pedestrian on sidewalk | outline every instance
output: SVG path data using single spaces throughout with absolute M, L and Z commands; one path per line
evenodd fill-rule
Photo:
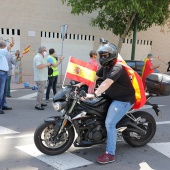
M 152 62 L 153 60 L 153 54 L 148 54 L 144 61 L 144 65 L 142 71 L 142 79 L 143 85 L 145 90 L 147 90 L 146 83 L 146 77 L 152 73 L 154 73 L 154 69 L 156 69 L 160 67 L 160 65 L 158 65 L 154 66 Z
M 100 67 L 100 65 L 97 60 L 97 52 L 93 50 L 91 51 L 90 51 L 89 55 L 90 57 L 89 64 L 93 65 L 97 67 L 97 71 Z M 96 83 L 96 81 L 95 81 L 92 86 L 88 87 L 88 93 L 90 94 L 94 94 Z
M 46 93 L 46 103 L 50 102 L 49 101 L 49 96 L 51 88 L 53 89 L 53 93 L 55 96 L 56 92 L 56 89 L 57 81 L 59 73 L 58 66 L 62 61 L 65 58 L 61 56 L 59 58 L 58 56 L 58 60 L 55 56 L 55 51 L 52 47 L 50 50 L 49 48 L 49 55 L 47 59 L 47 62 L 53 63 L 52 66 L 50 66 L 52 70 L 52 71 L 50 74 L 48 71 L 48 83 Z
M 12 37 L 11 39 L 12 41 L 9 46 L 7 46 L 5 41 L 1 40 L 0 41 L 0 114 L 4 114 L 4 111 L 2 110 L 11 110 L 12 108 L 8 106 L 5 102 L 6 92 L 8 77 L 8 73 L 9 69 L 8 62 L 6 58 L 6 55 L 7 57 L 9 51 L 14 45 L 14 38 Z
M 15 57 L 16 55 L 16 60 L 15 58 L 16 62 L 14 72 L 14 76 L 15 74 L 14 79 L 15 83 L 19 84 L 22 83 L 22 65 L 21 60 L 23 56 L 24 55 L 20 55 L 20 51 L 18 50 L 16 50 Z
M 52 63 L 48 62 L 47 64 L 46 55 L 47 57 L 47 52 L 46 47 L 42 46 L 38 48 L 38 53 L 34 58 L 33 62 L 34 74 L 34 80 L 38 88 L 38 91 L 36 100 L 36 104 L 35 109 L 40 110 L 44 110 L 44 107 L 42 106 L 46 106 L 48 105 L 42 102 L 42 101 L 45 88 L 46 82 L 48 79 L 48 67 L 52 65 Z
M 11 87 L 10 89 L 11 86 L 11 82 L 12 70 L 12 65 L 15 65 L 16 63 L 16 61 L 14 60 L 12 55 L 8 54 L 6 57 L 8 62 L 9 69 L 8 74 L 8 79 L 7 88 L 6 97 L 9 98 L 11 97 L 10 91 Z

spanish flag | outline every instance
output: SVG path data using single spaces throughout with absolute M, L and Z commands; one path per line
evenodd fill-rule
M 85 62 L 73 57 L 70 57 L 70 58 L 67 68 L 66 74 L 66 78 L 80 82 L 84 83 L 89 86 L 92 86 L 95 80 L 96 73 L 97 69 L 97 67 L 86 62 Z
M 146 78 L 149 74 L 154 73 L 154 69 L 149 69 L 153 66 L 152 65 L 151 61 L 147 58 L 144 60 L 144 65 L 142 71 L 142 79 L 144 87 L 145 89 L 146 87 Z
M 146 102 L 146 98 L 145 91 L 142 80 L 139 74 L 126 64 L 126 63 L 120 55 L 118 53 L 117 63 L 121 64 L 126 70 L 131 80 L 132 85 L 135 91 L 135 96 L 136 100 L 133 106 L 133 109 L 138 109 L 142 107 Z
M 28 46 L 28 47 L 24 49 L 23 54 L 25 54 L 29 52 L 30 48 L 30 46 Z

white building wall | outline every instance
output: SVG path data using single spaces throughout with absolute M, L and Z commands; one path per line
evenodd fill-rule
M 144 60 L 145 57 L 146 59 L 147 53 L 148 55 L 151 51 L 152 47 L 152 41 L 146 40 L 141 40 L 137 39 L 136 43 L 135 52 L 135 60 Z M 125 41 L 122 46 L 121 53 L 122 57 L 126 60 L 127 60 L 131 59 L 132 45 L 132 39 L 127 39 L 126 37 Z
M 89 51 L 93 49 L 93 50 L 97 50 L 99 43 L 99 38 L 103 37 L 116 45 L 118 44 L 119 38 L 110 31 L 102 30 L 96 27 L 91 27 L 89 24 L 91 18 L 96 16 L 98 12 L 94 12 L 90 14 L 79 15 L 79 16 L 71 14 L 71 7 L 69 7 L 65 4 L 62 4 L 61 0 L 52 0 L 48 1 L 44 0 L 24 0 L 20 1 L 16 0 L 6 0 L 1 3 L 0 8 L 1 13 L 0 18 L 0 37 L 5 36 L 2 38 L 10 39 L 10 35 L 2 34 L 2 29 L 16 30 L 20 30 L 20 36 L 14 36 L 15 40 L 15 46 L 12 48 L 12 52 L 18 49 L 22 52 L 29 44 L 31 48 L 29 52 L 24 56 L 22 60 L 23 70 L 23 75 L 33 75 L 33 57 L 38 53 L 38 48 L 42 45 L 46 45 L 48 49 L 53 47 L 57 52 L 57 54 L 61 54 L 61 46 L 62 44 L 61 37 L 54 41 L 53 38 L 42 38 L 41 32 L 46 32 L 55 33 L 55 37 L 56 35 L 61 32 L 60 27 L 65 24 L 69 25 L 67 31 L 68 35 L 71 35 L 71 39 L 65 39 L 63 43 L 63 56 L 66 58 L 63 63 L 63 68 L 65 68 L 67 61 L 68 56 L 73 55 L 86 61 L 89 59 Z M 152 45 L 136 44 L 136 52 L 135 59 L 142 59 L 149 53 L 153 53 L 155 57 L 154 64 L 160 63 L 161 65 L 159 69 L 161 72 L 165 72 L 167 66 L 162 62 L 161 62 L 156 58 L 159 56 L 166 62 L 170 61 L 170 51 L 169 47 L 170 37 L 170 31 L 169 33 L 166 26 L 165 29 L 165 33 L 161 32 L 161 27 L 157 26 L 153 26 L 146 31 L 137 32 L 137 40 L 141 41 L 152 41 Z M 123 44 L 122 49 L 120 54 L 126 59 L 131 59 L 131 44 L 127 42 Z M 82 35 L 84 40 L 73 39 L 75 33 L 75 37 Z M 85 40 L 85 36 L 91 36 L 93 40 Z M 127 39 L 132 39 L 132 37 L 127 37 Z

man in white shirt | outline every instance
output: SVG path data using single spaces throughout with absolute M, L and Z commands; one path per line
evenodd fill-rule
M 38 91 L 37 96 L 35 109 L 40 110 L 44 110 L 44 107 L 42 106 L 46 106 L 48 105 L 42 102 L 42 101 L 45 88 L 46 82 L 48 79 L 48 67 L 52 65 L 52 63 L 47 63 L 46 60 L 47 52 L 46 47 L 42 46 L 38 48 L 38 53 L 34 58 L 33 62 L 34 74 L 34 80 L 37 85 L 38 89 Z
M 11 39 L 12 41 L 9 46 L 7 46 L 5 41 L 1 40 L 0 41 L 0 114 L 4 114 L 4 111 L 2 110 L 11 110 L 12 108 L 6 105 L 5 107 L 4 104 L 4 103 L 6 95 L 6 91 L 8 76 L 9 67 L 8 64 L 6 57 L 7 54 L 8 56 L 8 52 L 14 45 L 14 41 L 13 36 Z

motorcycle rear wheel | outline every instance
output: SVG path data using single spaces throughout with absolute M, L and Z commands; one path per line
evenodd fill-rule
M 62 153 L 69 149 L 72 144 L 74 140 L 75 133 L 73 127 L 71 126 L 68 128 L 64 128 L 60 135 L 59 135 L 56 140 L 56 136 L 54 134 L 54 125 L 56 129 L 56 125 L 54 123 L 50 122 L 45 122 L 38 126 L 34 134 L 34 142 L 37 148 L 43 153 L 47 155 L 57 155 Z
M 134 112 L 133 116 L 136 118 L 138 118 L 140 117 L 141 119 L 138 124 L 135 124 L 147 132 L 144 134 L 139 134 L 136 132 L 134 131 L 133 133 L 133 130 L 129 131 L 128 128 L 122 132 L 123 139 L 130 145 L 134 147 L 140 147 L 145 145 L 154 137 L 156 130 L 156 123 L 154 117 L 148 113 L 143 111 L 137 111 L 139 112 Z M 129 126 L 130 130 L 131 129 L 133 128 Z M 131 121 L 134 123 L 134 122 L 132 119 Z

